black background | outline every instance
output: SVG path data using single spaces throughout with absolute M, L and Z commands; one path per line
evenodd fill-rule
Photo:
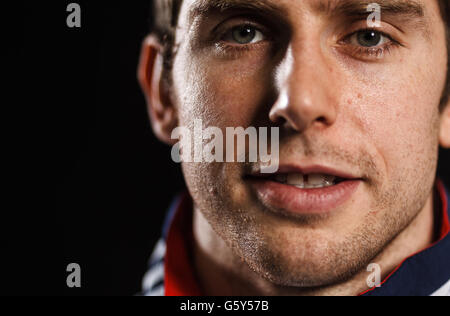
M 174 195 L 184 188 L 180 170 L 170 159 L 170 148 L 158 142 L 153 135 L 148 121 L 145 102 L 136 81 L 136 70 L 142 39 L 148 33 L 150 1 L 77 1 L 82 7 L 82 28 L 70 30 L 66 25 L 66 7 L 71 1 L 25 1 L 8 10 L 3 10 L 2 15 L 7 22 L 4 28 L 8 34 L 4 39 L 11 60 L 18 57 L 19 62 L 10 79 L 19 89 L 11 89 L 18 120 L 13 131 L 25 140 L 18 145 L 24 152 L 18 160 L 22 167 L 15 177 L 19 191 L 13 208 L 8 208 L 17 220 L 12 233 L 7 238 L 7 251 L 4 260 L 9 265 L 2 271 L 5 282 L 0 285 L 4 294 L 111 295 L 133 295 L 140 291 L 141 282 L 152 247 L 158 238 L 165 211 Z M 66 285 L 66 265 L 72 262 L 80 263 L 82 270 L 82 289 L 68 289 Z M 448 161 L 450 153 L 441 151 L 440 174 L 450 184 Z

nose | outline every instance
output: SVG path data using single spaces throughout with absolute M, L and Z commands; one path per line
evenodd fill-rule
M 333 97 L 333 86 L 330 69 L 321 53 L 316 49 L 310 48 L 306 50 L 301 48 L 296 51 L 291 45 L 286 53 L 285 57 L 277 71 L 276 83 L 278 87 L 279 95 L 270 112 L 269 117 L 271 121 L 278 124 L 285 123 L 290 128 L 299 132 L 303 132 L 310 128 L 317 126 L 325 127 L 330 126 L 335 122 L 337 114 L 336 106 Z

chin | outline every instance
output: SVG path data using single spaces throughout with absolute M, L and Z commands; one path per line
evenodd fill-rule
M 244 254 L 244 259 L 250 268 L 260 276 L 277 286 L 307 288 L 314 288 L 327 286 L 340 283 L 350 279 L 366 267 L 377 253 L 377 249 L 367 247 L 361 240 L 348 238 L 332 238 L 312 232 L 307 234 L 302 238 L 288 239 L 284 237 L 279 238 L 278 234 L 266 235 L 262 238 L 266 242 L 253 243 L 253 250 Z M 241 245 L 241 249 L 249 249 L 249 245 Z
M 252 270 L 256 272 L 259 276 L 269 281 L 277 286 L 304 288 L 304 289 L 322 287 L 328 286 L 346 281 L 350 279 L 362 269 L 365 265 L 355 266 L 354 263 L 350 265 L 343 265 L 327 264 L 323 259 L 319 260 L 310 259 L 310 260 L 299 260 L 294 264 L 291 263 L 294 258 L 283 259 L 282 257 L 274 261 L 267 261 L 267 255 L 261 260 L 249 263 Z M 339 262 L 338 257 L 329 261 Z

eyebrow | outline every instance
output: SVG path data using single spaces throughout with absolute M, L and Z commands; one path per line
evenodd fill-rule
M 245 10 L 252 11 L 256 13 L 262 13 L 280 16 L 285 13 L 285 9 L 284 9 L 276 4 L 276 1 L 266 0 L 197 0 L 190 12 L 190 19 L 192 20 L 195 16 L 205 14 L 216 11 L 217 12 L 223 12 L 233 10 Z
M 337 16 L 351 18 L 357 18 L 368 17 L 372 12 L 367 10 L 369 5 L 374 3 L 380 5 L 381 17 L 385 16 L 400 20 L 411 24 L 416 29 L 421 31 L 425 38 L 430 39 L 429 23 L 425 15 L 425 6 L 416 0 L 315 0 L 311 7 L 313 12 L 330 16 Z M 194 4 L 189 14 L 189 18 L 191 23 L 197 15 L 206 15 L 213 12 L 223 13 L 227 11 L 233 11 L 246 10 L 258 14 L 273 17 L 279 21 L 285 21 L 288 14 L 288 9 L 285 5 L 281 5 L 279 1 L 273 0 L 197 0 Z M 290 0 L 293 1 L 302 1 L 300 0 Z M 404 32 L 399 26 L 400 31 Z
M 411 24 L 410 29 L 420 30 L 425 39 L 430 39 L 430 30 L 428 21 L 425 15 L 425 10 L 424 5 L 415 0 L 327 0 L 321 1 L 319 0 L 314 8 L 320 13 L 324 13 L 328 15 L 336 15 L 346 17 L 353 17 L 364 18 L 369 16 L 373 12 L 366 10 L 370 4 L 377 4 L 380 6 L 381 20 L 387 20 L 383 16 Z M 404 31 L 401 26 L 397 25 L 397 29 L 404 33 Z
M 371 13 L 367 11 L 368 5 L 374 3 L 380 5 L 382 14 L 403 15 L 413 18 L 424 18 L 424 6 L 415 0 L 317 0 L 317 4 L 313 4 L 313 9 L 318 12 L 333 15 L 337 14 L 351 16 L 367 15 Z M 273 0 L 198 0 L 191 10 L 191 16 L 207 13 L 215 10 L 221 12 L 234 9 L 247 9 L 270 13 L 278 13 L 278 15 L 285 13 L 285 9 L 280 6 Z
M 371 13 L 366 10 L 370 4 L 378 4 L 381 10 L 381 14 L 404 15 L 413 18 L 423 18 L 425 9 L 423 5 L 414 0 L 328 0 L 324 1 L 318 1 L 314 8 L 320 12 L 330 14 L 339 14 L 352 16 L 363 15 L 367 15 Z

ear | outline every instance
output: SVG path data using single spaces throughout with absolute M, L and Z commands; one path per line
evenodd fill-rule
M 156 136 L 162 141 L 171 145 L 175 144 L 176 140 L 171 139 L 172 130 L 176 128 L 178 121 L 176 110 L 171 99 L 168 84 L 163 77 L 163 62 L 162 47 L 157 38 L 153 35 L 149 35 L 144 41 L 142 45 L 140 60 L 138 68 L 138 79 L 142 90 L 146 98 L 148 110 L 153 130 Z
M 449 101 L 444 109 L 442 114 L 441 115 L 440 137 L 439 139 L 440 141 L 441 146 L 445 148 L 450 148 L 450 101 Z

